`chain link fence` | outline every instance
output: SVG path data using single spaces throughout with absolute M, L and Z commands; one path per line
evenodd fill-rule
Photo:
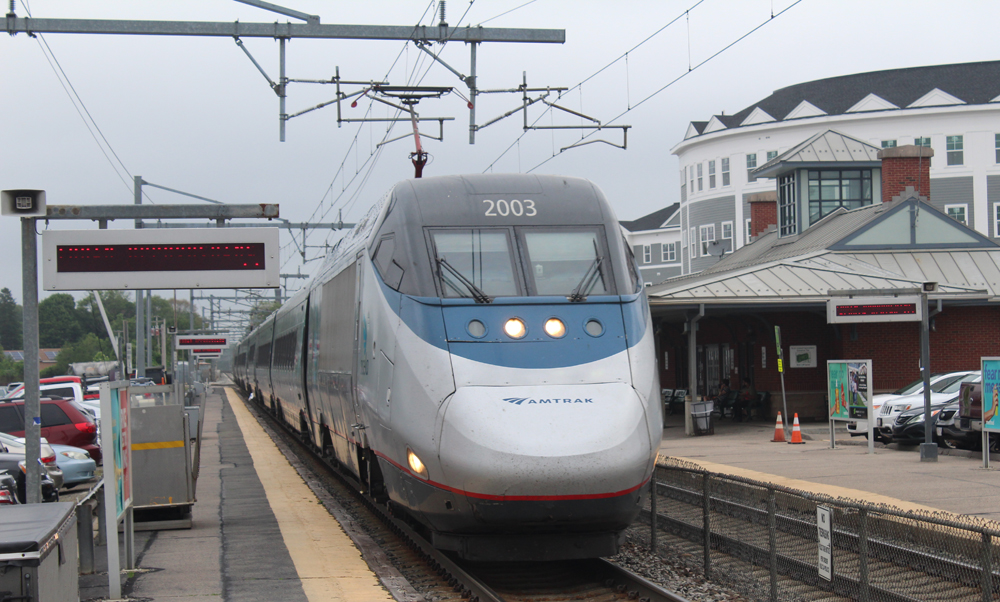
M 654 476 L 656 495 L 650 497 L 650 546 L 663 553 L 675 542 L 682 542 L 693 558 L 699 555 L 690 547 L 701 548 L 699 560 L 708 579 L 728 585 L 751 600 L 792 601 L 796 600 L 835 599 L 895 602 L 925 600 L 984 602 L 999 599 L 1000 573 L 996 573 L 1000 532 L 998 524 L 975 517 L 917 511 L 904 511 L 894 507 L 843 498 L 834 498 L 735 476 L 709 472 L 693 464 L 661 457 Z M 823 546 L 831 570 L 829 580 L 820 575 L 820 534 L 818 526 L 818 508 L 832 519 L 828 546 Z

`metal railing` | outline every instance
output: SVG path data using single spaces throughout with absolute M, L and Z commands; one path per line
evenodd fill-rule
M 700 563 L 708 579 L 724 583 L 752 600 L 801 600 L 803 588 L 825 590 L 847 598 L 865 601 L 964 600 L 985 601 L 997 600 L 1000 575 L 995 568 L 1000 528 L 996 523 L 974 517 L 919 511 L 905 511 L 894 507 L 843 498 L 835 498 L 736 476 L 713 473 L 684 461 L 660 458 L 654 477 L 657 495 L 650 497 L 651 547 L 664 554 L 671 544 L 663 542 L 664 531 L 684 540 L 687 546 L 701 547 Z M 831 545 L 827 556 L 832 563 L 831 580 L 819 576 L 820 552 L 816 508 L 828 508 L 832 517 Z

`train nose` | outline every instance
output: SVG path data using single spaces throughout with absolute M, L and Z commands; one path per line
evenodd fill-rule
M 623 383 L 512 387 L 460 387 L 444 407 L 439 453 L 445 483 L 471 495 L 515 499 L 583 499 L 621 495 L 637 489 L 646 479 L 653 453 L 643 403 L 631 386 Z

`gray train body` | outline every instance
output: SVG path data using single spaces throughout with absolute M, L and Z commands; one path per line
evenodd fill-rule
M 531 175 L 471 175 L 410 180 L 398 183 L 336 247 L 314 280 L 237 346 L 233 377 L 246 391 L 359 479 L 378 498 L 404 510 L 430 533 L 434 545 L 473 560 L 520 560 L 602 556 L 616 553 L 624 530 L 636 516 L 648 488 L 661 435 L 662 418 L 651 321 L 643 287 L 612 210 L 600 190 L 584 179 Z

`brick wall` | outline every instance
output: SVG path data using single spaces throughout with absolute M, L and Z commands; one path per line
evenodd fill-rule
M 920 196 L 930 197 L 930 182 L 929 173 L 931 161 L 934 153 L 932 148 L 912 145 L 901 146 L 901 147 L 883 149 L 877 154 L 882 162 L 881 168 L 882 174 L 882 202 L 887 203 L 900 196 L 902 201 L 909 197 L 908 189 L 919 192 Z
M 777 226 L 777 203 L 776 192 L 767 192 L 751 195 L 747 201 L 750 206 L 751 230 L 751 236 L 756 237 L 767 230 L 769 226 Z

